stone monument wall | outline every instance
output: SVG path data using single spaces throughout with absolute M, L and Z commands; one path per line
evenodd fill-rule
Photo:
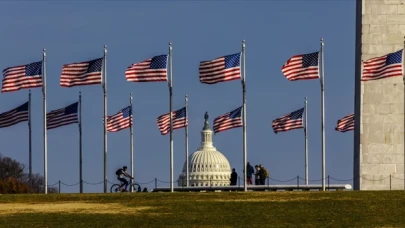
M 402 77 L 396 77 L 364 82 L 360 82 L 361 74 L 361 62 L 371 58 L 384 55 L 404 48 L 405 24 L 405 0 L 357 0 L 356 11 L 356 64 L 355 97 L 356 129 L 354 133 L 354 190 L 389 190 L 391 185 L 392 189 L 404 189 L 404 82 Z

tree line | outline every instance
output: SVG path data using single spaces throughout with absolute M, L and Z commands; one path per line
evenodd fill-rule
M 29 175 L 26 171 L 26 165 L 23 164 L 12 158 L 3 156 L 4 155 L 0 154 L 0 194 L 11 194 L 34 193 L 44 193 L 44 177 L 37 173 L 32 175 L 32 187 L 30 190 L 30 182 Z M 48 193 L 57 193 L 59 188 L 53 187 L 48 187 Z

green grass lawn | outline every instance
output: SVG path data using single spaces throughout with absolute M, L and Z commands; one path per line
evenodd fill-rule
M 354 191 L 345 192 L 265 192 L 245 193 L 241 192 L 203 193 L 137 193 L 107 194 L 60 194 L 38 195 L 0 195 L 0 227 L 92 227 L 405 227 L 405 191 L 380 191 L 376 192 Z

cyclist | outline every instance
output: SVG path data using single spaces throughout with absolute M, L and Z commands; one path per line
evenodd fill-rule
M 126 166 L 123 166 L 123 168 L 121 168 L 116 171 L 117 179 L 122 182 L 121 187 L 120 185 L 119 190 L 123 192 L 127 192 L 128 182 L 124 177 L 124 176 L 130 178 L 130 179 L 134 179 L 133 177 L 126 172 L 127 168 Z M 122 188 L 125 184 L 125 188 L 123 191 Z

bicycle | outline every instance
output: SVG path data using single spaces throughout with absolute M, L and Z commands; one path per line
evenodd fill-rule
M 127 188 L 130 193 L 132 188 L 133 192 L 141 192 L 141 188 L 140 185 L 134 182 L 132 182 L 132 178 L 128 184 L 128 188 Z M 119 190 L 119 188 L 123 183 L 124 182 L 120 182 L 120 184 L 113 184 L 110 189 L 110 192 L 113 193 L 118 193 L 123 192 Z

